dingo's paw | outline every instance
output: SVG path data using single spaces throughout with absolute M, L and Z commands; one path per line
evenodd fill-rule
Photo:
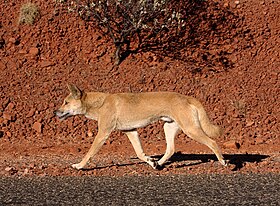
M 161 165 L 159 165 L 158 161 L 151 161 L 151 163 L 149 163 L 152 167 L 154 169 L 158 170 L 162 170 L 164 167 Z
M 77 164 L 73 164 L 72 167 L 73 168 L 78 170 L 83 169 L 83 165 L 82 167 L 79 163 Z
M 157 159 L 155 158 L 148 157 L 147 159 L 147 163 L 151 166 L 152 166 L 153 169 L 157 169 L 158 163 Z
M 227 160 L 222 160 L 220 161 L 223 166 L 228 166 L 229 165 L 229 161 Z
M 151 161 L 150 165 L 151 165 L 153 169 L 157 169 L 158 166 L 158 162 L 156 161 Z

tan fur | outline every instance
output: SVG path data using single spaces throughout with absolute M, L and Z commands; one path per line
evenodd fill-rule
M 93 92 L 85 93 L 73 85 L 69 85 L 70 94 L 66 98 L 60 109 L 54 112 L 62 120 L 73 115 L 84 115 L 87 117 L 98 121 L 98 132 L 90 149 L 80 163 L 72 165 L 73 168 L 80 169 L 84 168 L 89 159 L 96 154 L 109 136 L 112 131 L 117 130 L 121 130 L 127 135 L 133 146 L 138 157 L 149 164 L 154 168 L 161 166 L 175 153 L 174 139 L 177 133 L 181 130 L 187 135 L 193 139 L 209 147 L 216 155 L 221 164 L 226 165 L 222 155 L 218 146 L 214 140 L 209 137 L 215 137 L 220 135 L 220 131 L 219 127 L 211 123 L 201 103 L 193 97 L 185 96 L 177 93 L 169 92 L 130 93 L 122 93 L 112 94 Z M 136 130 L 158 120 L 165 120 L 164 129 L 167 146 L 164 156 L 158 161 L 150 157 L 145 155 Z

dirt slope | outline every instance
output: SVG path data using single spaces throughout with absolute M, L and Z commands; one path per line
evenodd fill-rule
M 117 67 L 112 64 L 113 44 L 94 28 L 77 17 L 74 13 L 70 13 L 54 1 L 33 1 L 40 8 L 40 18 L 32 25 L 18 25 L 19 11 L 24 1 L 1 1 L 0 8 L 0 152 L 0 175 L 134 175 L 205 173 L 260 172 L 280 172 L 280 144 L 279 137 L 280 123 L 279 119 L 280 109 L 280 29 L 279 25 L 280 3 L 272 0 L 262 1 L 255 0 L 227 1 L 206 1 L 203 8 L 195 17 L 201 20 L 193 37 L 196 41 L 178 52 L 179 57 L 160 52 L 145 52 L 131 55 Z M 84 117 L 75 117 L 62 122 L 58 121 L 53 114 L 68 93 L 66 83 L 73 83 L 85 90 L 109 92 L 175 91 L 180 93 L 197 97 L 204 105 L 212 120 L 224 128 L 224 135 L 216 140 L 232 163 L 230 167 L 224 169 L 217 162 L 209 149 L 180 134 L 176 140 L 177 150 L 182 152 L 174 156 L 172 162 L 160 171 L 154 171 L 145 164 L 130 158 L 136 156 L 126 137 L 120 132 L 114 132 L 89 167 L 97 166 L 98 169 L 77 172 L 69 168 L 70 164 L 80 160 L 87 151 L 97 132 L 96 122 L 88 120 Z M 139 130 L 147 154 L 160 155 L 164 153 L 165 147 L 162 123 L 156 123 Z M 215 22 L 216 30 L 211 33 L 211 27 Z

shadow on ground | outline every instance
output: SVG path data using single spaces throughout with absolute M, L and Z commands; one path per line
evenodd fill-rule
M 189 162 L 189 163 L 176 166 L 176 168 L 187 167 L 193 166 L 212 161 L 217 161 L 216 155 L 212 154 L 184 154 L 180 152 L 176 152 L 163 167 L 157 169 L 159 169 L 160 170 L 169 165 L 175 162 L 193 161 L 195 162 Z M 256 163 L 260 162 L 269 157 L 268 155 L 252 154 L 228 154 L 224 155 L 224 157 L 226 161 L 227 160 L 229 164 L 235 165 L 235 167 L 231 170 L 233 171 L 237 171 L 241 169 L 245 164 L 246 163 Z M 82 170 L 87 171 L 89 171 L 97 169 L 101 169 L 108 168 L 116 166 L 121 167 L 133 165 L 138 164 L 147 164 L 144 162 L 138 162 L 134 163 L 115 164 L 104 166 L 100 166 L 93 168 L 86 168 Z M 163 156 L 161 155 L 156 155 L 151 157 L 158 159 L 159 159 Z M 132 158 L 130 159 L 135 159 L 137 160 L 139 158 Z
M 244 165 L 246 162 L 253 163 L 257 163 L 269 157 L 268 155 L 252 154 L 225 154 L 227 155 L 223 155 L 225 159 L 226 160 L 227 160 L 229 164 L 232 164 L 236 166 L 231 170 L 233 171 L 237 171 L 241 169 Z M 216 155 L 212 154 L 183 154 L 180 152 L 176 152 L 170 159 L 170 163 L 165 164 L 167 165 L 173 162 L 191 161 L 195 160 L 199 160 L 202 162 L 190 163 L 192 164 L 182 165 L 185 166 L 190 166 L 199 164 L 211 161 L 217 161 Z

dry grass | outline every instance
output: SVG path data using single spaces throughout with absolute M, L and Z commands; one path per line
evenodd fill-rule
M 235 100 L 237 101 L 232 101 L 232 104 L 239 113 L 239 115 L 241 115 L 245 117 L 247 113 L 247 108 L 246 104 L 244 100 Z
M 25 3 L 27 4 L 23 4 L 20 9 L 19 24 L 27 24 L 32 25 L 39 16 L 40 15 L 38 7 L 35 4 L 31 3 Z

